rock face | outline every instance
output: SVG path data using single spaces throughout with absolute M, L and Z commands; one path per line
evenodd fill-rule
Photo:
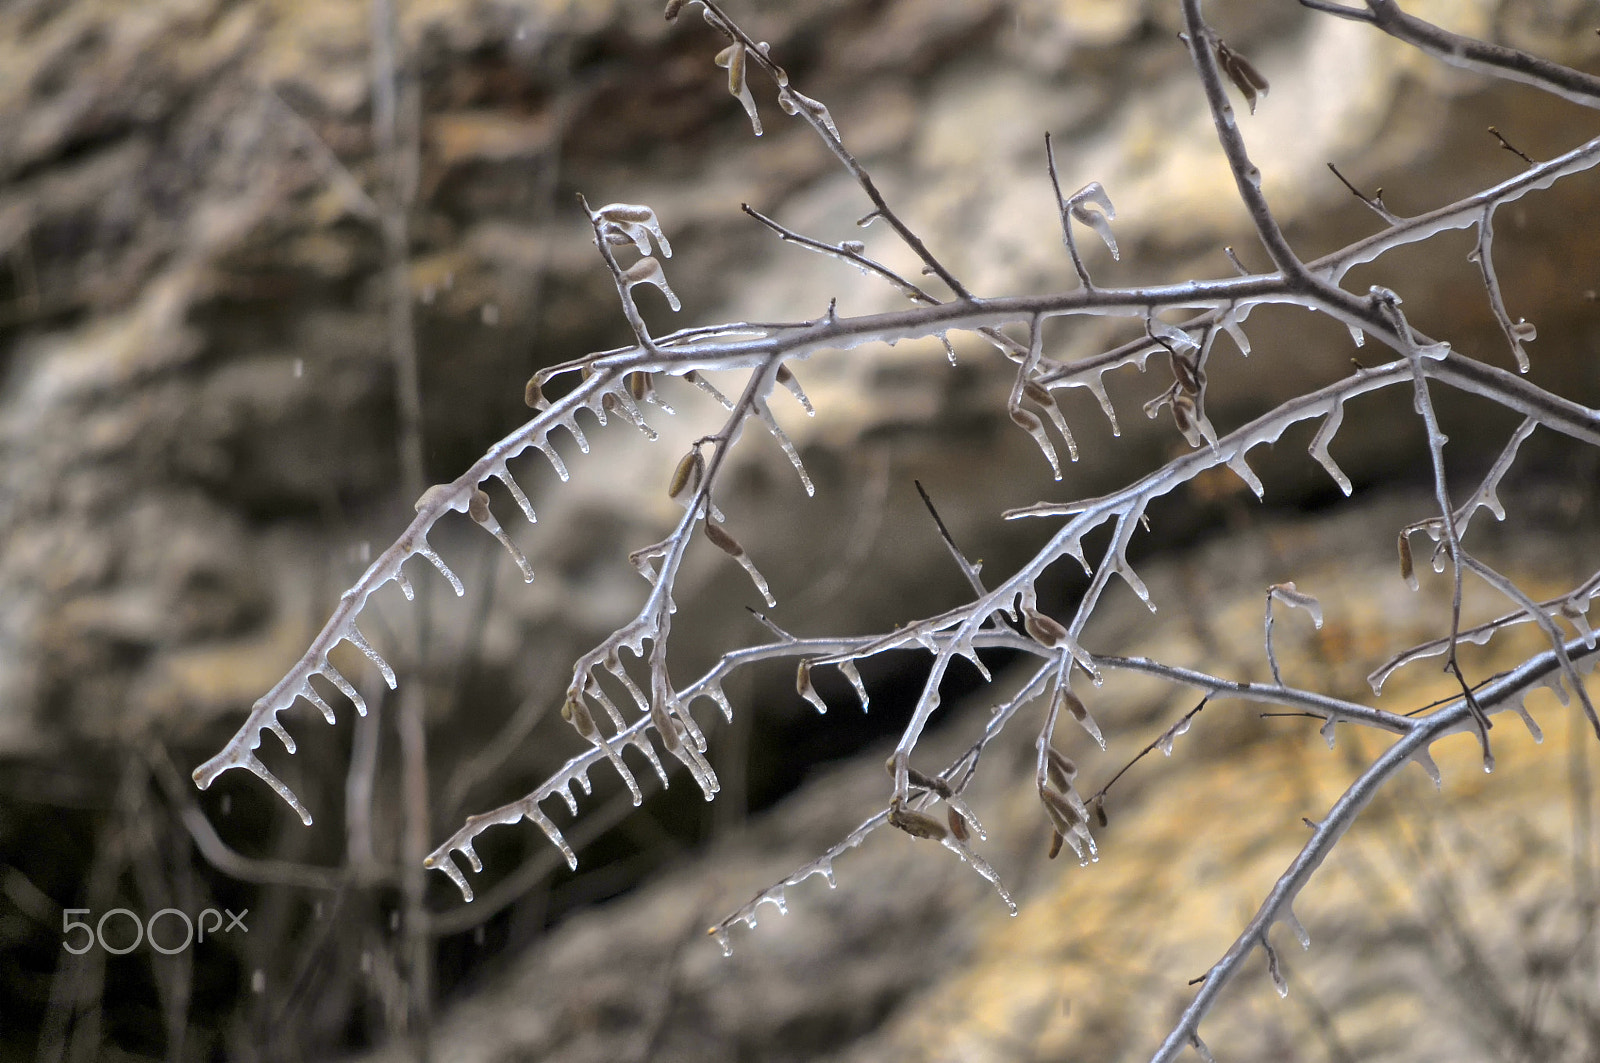
M 0 756 L 16 768 L 0 822 L 9 896 L 27 917 L 0 928 L 26 1030 L 92 1055 L 101 1045 L 92 975 L 57 965 L 60 907 L 113 907 L 125 872 L 144 902 L 191 895 L 200 808 L 188 789 L 146 790 L 208 755 L 307 643 L 334 600 L 405 519 L 385 268 L 400 269 L 412 299 L 426 477 L 447 480 L 527 416 L 519 390 L 530 371 L 630 338 L 573 197 L 653 205 L 678 251 L 667 267 L 684 313 L 644 302 L 654 329 L 722 320 L 788 320 L 898 308 L 902 297 L 775 239 L 737 210 L 742 201 L 818 239 L 861 238 L 892 267 L 916 273 L 879 226 L 859 231 L 860 192 L 816 139 L 756 93 L 767 132 L 758 141 L 711 59 L 721 40 L 696 16 L 665 24 L 654 3 L 400 0 L 397 157 L 383 159 L 372 134 L 372 14 L 381 4 L 284 0 L 21 0 L 0 13 L 0 537 Z M 809 0 L 736 12 L 832 115 L 897 209 L 974 292 L 1027 293 L 1073 286 L 1043 170 L 1042 132 L 1052 130 L 1065 185 L 1102 182 L 1116 205 L 1120 260 L 1089 248 L 1089 268 L 1104 285 L 1228 274 L 1224 245 L 1262 266 L 1177 41 L 1176 4 L 1087 0 Z M 1084 458 L 1054 487 L 1036 449 L 1000 415 L 1013 367 L 970 339 L 955 338 L 958 368 L 932 343 L 819 357 L 802 373 L 818 416 L 784 416 L 820 487 L 806 502 L 778 450 L 753 439 L 740 456 L 729 512 L 785 604 L 775 618 L 792 630 L 873 631 L 942 607 L 962 587 L 910 484 L 926 483 L 958 541 L 1000 571 L 1032 541 L 998 511 L 1058 491 L 1087 496 L 1120 483 L 1171 444 L 1171 428 L 1136 415 L 1161 385 L 1128 372 L 1107 381 L 1124 430 L 1114 439 L 1092 400 L 1068 408 Z M 382 604 L 385 644 L 428 689 L 435 839 L 570 755 L 572 736 L 549 718 L 570 660 L 635 610 L 642 585 L 623 559 L 671 519 L 662 486 L 703 420 L 687 387 L 659 443 L 602 431 L 566 486 L 530 473 L 541 525 L 526 533 L 539 578 L 527 588 L 468 535 L 439 545 L 473 578 L 467 603 Z M 1523 163 L 1482 131 L 1489 124 L 1535 159 L 1565 151 L 1593 128 L 1589 111 L 1439 67 L 1363 26 L 1280 5 L 1228 0 L 1208 15 L 1273 83 L 1246 129 L 1290 238 L 1308 257 L 1350 243 L 1376 224 L 1324 165 L 1408 215 L 1517 174 Z M 931 1036 L 916 1011 L 994 1014 L 984 960 L 954 985 L 949 956 L 979 957 L 978 931 L 927 932 L 992 904 L 965 874 L 899 839 L 917 895 L 881 888 L 828 896 L 843 921 L 826 935 L 783 921 L 789 965 L 762 985 L 766 1010 L 660 979 L 618 1020 L 606 992 L 519 1014 L 543 1032 L 504 1036 L 533 1053 L 650 1052 L 805 1059 L 825 1052 L 912 1053 Z M 401 1026 L 405 994 L 383 981 L 401 802 L 387 729 L 369 828 L 377 849 L 348 938 L 307 930 L 317 905 L 280 866 L 235 865 L 272 928 L 207 971 L 239 986 L 217 1002 L 163 968 L 122 972 L 161 999 L 167 1042 L 151 1042 L 150 1002 L 105 993 L 105 1041 L 151 1055 L 259 1042 L 287 1055 L 361 1045 Z M 1495 255 L 1511 312 L 1538 325 L 1533 379 L 1585 404 L 1600 401 L 1594 308 L 1600 273 L 1591 181 L 1579 177 L 1503 211 Z M 326 823 L 300 836 L 256 790 L 230 782 L 204 806 L 231 846 L 264 861 L 354 866 L 337 821 L 356 733 L 297 728 L 304 750 L 283 767 Z M 1250 328 L 1256 356 L 1215 362 L 1213 417 L 1232 424 L 1349 366 L 1350 338 L 1302 315 L 1261 313 Z M 1461 233 L 1358 277 L 1400 289 L 1412 320 L 1488 362 L 1512 364 Z M 1600 63 L 1590 6 L 1573 0 L 1409 4 L 1414 13 L 1587 69 Z M 745 792 L 757 806 L 883 724 L 830 721 L 827 738 L 798 737 L 787 677 L 759 677 L 747 696 L 773 708 L 753 740 Z M 682 941 L 713 903 L 675 897 L 585 919 L 636 929 L 637 959 L 734 987 L 751 946 L 718 968 Z M 742 575 L 708 559 L 681 585 L 683 674 L 750 634 Z M 1358 488 L 1384 483 L 1421 440 L 1404 399 L 1352 406 L 1335 449 Z M 1111 1045 L 1144 1018 L 1085 1028 L 1035 990 L 984 1037 Z M 616 892 L 664 850 L 624 826 L 590 860 L 621 871 L 556 889 L 555 908 Z M 1297 444 L 1260 458 L 1270 505 L 1318 506 L 1332 490 Z M 1156 528 L 1154 549 L 1242 517 L 1234 485 Z M 617 947 L 574 935 L 508 979 L 551 980 Z M 1443 410 L 1462 460 L 1488 460 L 1507 434 L 1463 406 Z M 882 779 L 863 769 L 824 816 L 806 844 L 854 824 Z M 742 817 L 732 798 L 711 823 L 684 803 L 654 806 L 680 846 Z M 1089 354 L 1128 337 L 1112 328 L 1075 327 L 1049 339 L 1057 359 Z M 320 942 L 343 964 L 314 1008 L 297 952 Z M 440 990 L 453 991 L 485 958 L 441 932 Z M 492 925 L 509 952 L 545 919 L 526 899 Z M 387 258 L 380 224 L 394 196 L 408 203 L 405 260 Z M 703 1006 L 722 1049 L 690 1044 L 684 1000 Z M 36 842 L 55 809 L 91 842 Z M 853 951 L 898 961 L 824 984 Z M 857 926 L 880 903 L 926 921 Z M 513 868 L 539 849 L 508 841 L 492 862 Z M 1571 477 L 1531 443 L 1531 467 Z M 263 1000 L 305 1009 L 288 1025 Z M 818 1007 L 787 1002 L 803 988 L 824 995 Z

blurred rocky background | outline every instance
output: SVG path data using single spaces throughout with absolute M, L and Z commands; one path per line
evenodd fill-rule
M 399 740 L 387 705 L 365 726 L 295 720 L 298 756 L 266 755 L 318 817 L 308 831 L 256 780 L 226 777 L 202 795 L 187 780 L 299 654 L 347 584 L 405 523 L 387 269 L 402 270 L 418 355 L 425 477 L 446 481 L 526 417 L 521 385 L 535 368 L 629 341 L 575 197 L 651 204 L 668 230 L 681 315 L 641 297 L 653 328 L 880 310 L 903 304 L 837 263 L 785 246 L 738 211 L 742 202 L 821 240 L 860 238 L 883 260 L 913 272 L 826 149 L 753 83 L 767 131 L 759 140 L 710 59 L 722 43 L 694 12 L 668 25 L 654 0 L 399 0 L 396 66 L 373 63 L 374 5 L 366 0 L 13 0 L 0 11 L 0 922 L 0 1059 L 321 1058 L 379 1048 L 473 1059 L 1133 1059 L 1228 940 L 1353 766 L 1304 724 L 1209 707 L 1181 760 L 1140 763 L 1092 871 L 1041 863 L 1043 821 L 1019 768 L 1026 733 L 979 776 L 997 863 L 1025 900 L 1018 923 L 943 850 L 878 838 L 831 894 L 814 879 L 723 961 L 702 927 L 866 817 L 884 793 L 879 739 L 901 726 L 916 659 L 874 662 L 870 716 L 819 676 L 835 711 L 818 721 L 781 668 L 728 687 L 741 714 L 713 737 L 726 792 L 709 807 L 679 785 L 635 813 L 607 779 L 571 836 L 587 845 L 576 876 L 526 827 L 490 833 L 474 908 L 430 875 L 422 971 L 406 947 Z M 1116 204 L 1120 262 L 1091 247 L 1088 265 L 1104 285 L 1229 275 L 1224 245 L 1264 267 L 1218 155 L 1166 0 L 765 0 L 729 9 L 831 113 L 898 211 L 972 290 L 990 296 L 1073 286 L 1043 166 L 1043 132 L 1053 132 L 1065 186 L 1102 182 Z M 1591 1059 L 1600 1043 L 1589 766 L 1596 756 L 1553 710 L 1537 758 L 1507 737 L 1501 776 L 1446 765 L 1446 797 L 1400 789 L 1302 912 L 1316 947 L 1291 954 L 1290 1002 L 1247 982 L 1216 1020 L 1231 1059 Z M 1125 369 L 1106 378 L 1122 435 L 1081 390 L 1063 400 L 1084 454 L 1057 485 L 1032 443 L 1000 414 L 1012 364 L 956 335 L 957 368 L 934 343 L 824 355 L 797 369 L 819 413 L 778 406 L 819 487 L 808 501 L 777 447 L 750 434 L 723 508 L 781 599 L 775 622 L 803 634 L 876 631 L 958 602 L 964 588 L 911 484 L 921 479 L 962 547 L 998 572 L 1027 554 L 1048 529 L 998 518 L 1007 505 L 1107 491 L 1173 450 L 1172 427 L 1139 414 L 1166 382 Z M 656 445 L 624 426 L 595 433 L 569 485 L 527 464 L 539 526 L 516 529 L 539 575 L 528 587 L 478 531 L 442 526 L 438 543 L 470 586 L 463 602 L 430 587 L 417 607 L 379 595 L 368 633 L 427 697 L 430 839 L 526 790 L 579 741 L 553 715 L 570 661 L 635 611 L 643 586 L 624 556 L 665 533 L 670 467 L 716 414 L 684 387 Z M 1259 590 L 1289 577 L 1329 601 L 1331 631 L 1293 651 L 1334 690 L 1359 698 L 1367 669 L 1444 622 L 1440 597 L 1394 597 L 1393 533 L 1428 512 L 1424 444 L 1404 393 L 1352 403 L 1333 451 L 1364 497 L 1348 512 L 1297 434 L 1250 457 L 1268 485 L 1264 507 L 1223 476 L 1170 501 L 1143 542 L 1162 616 L 1110 606 L 1093 649 L 1152 647 L 1217 671 L 1260 672 Z M 1436 207 L 1522 170 L 1486 127 L 1540 160 L 1596 134 L 1592 111 L 1439 66 L 1358 24 L 1314 16 L 1288 0 L 1210 4 L 1213 25 L 1273 83 L 1245 129 L 1292 243 L 1309 258 L 1379 227 L 1325 164 L 1404 215 Z M 1497 216 L 1496 262 L 1512 315 L 1535 323 L 1533 381 L 1600 405 L 1600 239 L 1592 172 L 1511 205 Z M 1501 556 L 1534 586 L 1569 586 L 1591 570 L 1596 458 L 1537 436 L 1525 448 Z M 1253 314 L 1251 360 L 1220 349 L 1210 372 L 1212 416 L 1223 429 L 1382 355 L 1300 310 Z M 1350 285 L 1391 284 L 1421 328 L 1488 362 L 1513 365 L 1460 232 L 1353 272 Z M 1600 9 L 1579 0 L 1424 0 L 1408 11 L 1589 70 L 1600 69 Z M 250 908 L 250 932 L 176 955 L 70 956 L 60 948 L 64 909 L 196 910 Z M 674 674 L 691 677 L 722 649 L 761 638 L 748 581 L 720 557 L 700 556 L 680 584 Z M 1106 694 L 1107 757 L 1077 751 L 1102 781 L 1188 707 L 1176 693 Z M 1452 459 L 1465 477 L 1499 452 L 1516 419 L 1463 401 L 1443 403 Z M 1048 334 L 1051 358 L 1086 356 L 1130 337 L 1111 325 L 1072 323 Z M 373 84 L 398 83 L 397 149 L 387 158 L 373 135 Z M 398 262 L 380 233 L 398 201 L 410 234 Z M 823 766 L 866 748 L 864 766 Z

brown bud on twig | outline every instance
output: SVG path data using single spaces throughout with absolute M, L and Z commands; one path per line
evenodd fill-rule
M 645 372 L 634 372 L 627 374 L 626 380 L 630 395 L 637 402 L 644 400 L 650 389 L 650 374 Z
M 1408 534 L 1405 530 L 1399 534 L 1398 543 L 1401 576 L 1413 590 L 1417 589 L 1418 583 L 1414 570 L 1413 558 Z
M 480 488 L 475 490 L 469 502 L 469 514 L 473 520 L 481 524 L 487 522 L 490 518 L 489 504 L 490 500 L 488 494 Z
M 1018 426 L 1031 433 L 1036 433 L 1042 431 L 1042 423 L 1038 417 L 1030 411 L 1019 408 L 1010 409 L 1010 417 Z
M 951 834 L 959 841 L 968 841 L 970 836 L 964 818 L 953 808 L 948 808 L 946 820 Z
M 890 807 L 888 820 L 890 824 L 914 837 L 935 840 L 943 840 L 948 834 L 946 827 L 938 819 L 921 812 L 905 808 L 897 802 Z
M 1073 833 L 1083 822 L 1083 818 L 1063 795 L 1048 787 L 1039 789 L 1040 797 L 1056 829 L 1063 834 Z
M 665 10 L 665 17 L 667 21 L 674 21 L 677 17 L 687 0 L 668 0 Z
M 698 491 L 706 464 L 697 445 L 681 459 L 675 470 L 669 486 L 668 496 L 676 500 L 687 488 L 691 493 Z
M 1069 789 L 1077 773 L 1076 764 L 1052 747 L 1046 747 L 1046 769 L 1049 783 L 1057 789 L 1064 791 Z
M 542 394 L 542 390 L 537 375 L 529 379 L 525 388 L 524 399 L 526 405 L 532 409 L 544 409 L 548 407 L 548 402 Z
M 908 767 L 908 780 L 912 784 L 935 794 L 943 799 L 948 799 L 953 796 L 953 792 L 944 780 L 936 776 L 930 776 L 914 768 Z
M 561 717 L 573 726 L 583 738 L 593 741 L 598 739 L 598 729 L 588 708 L 580 698 L 570 696 L 561 709 Z
M 1223 72 L 1246 99 L 1251 113 L 1254 113 L 1258 96 L 1266 96 L 1269 90 L 1269 83 L 1251 63 L 1241 55 L 1231 49 L 1220 39 L 1215 39 L 1214 45 L 1218 63 Z
M 738 558 L 744 556 L 744 550 L 733 537 L 720 526 L 712 521 L 707 520 L 704 525 L 705 534 L 710 541 L 720 549 L 734 558 Z
M 1088 714 L 1085 704 L 1067 685 L 1063 684 L 1059 689 L 1057 695 L 1061 705 L 1080 723 L 1086 719 Z
M 1062 832 L 1058 830 L 1052 830 L 1052 837 L 1050 846 L 1048 851 L 1047 858 L 1053 860 L 1058 856 L 1062 848 L 1065 838 Z
M 1033 609 L 1026 609 L 1024 624 L 1027 633 L 1036 641 L 1048 647 L 1056 647 L 1062 645 L 1068 638 L 1067 630 L 1058 621 Z

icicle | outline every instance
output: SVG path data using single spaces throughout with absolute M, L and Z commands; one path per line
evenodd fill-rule
M 646 255 L 621 273 L 621 281 L 625 289 L 630 291 L 634 287 L 641 284 L 653 285 L 662 292 L 674 312 L 681 310 L 681 302 L 666 280 L 660 262 L 655 257 Z
M 464 596 L 464 587 L 461 581 L 424 539 L 417 548 L 415 552 L 432 563 L 447 580 L 458 597 Z
M 1158 749 L 1166 756 L 1171 756 L 1175 740 L 1188 732 L 1192 723 L 1193 717 L 1187 716 L 1181 719 L 1161 735 L 1157 742 Z
M 1055 480 L 1059 481 L 1063 478 L 1059 460 L 1040 419 L 1029 410 L 1018 407 L 1009 411 L 1010 419 L 1019 427 L 1028 432 L 1050 463 Z
M 653 238 L 663 257 L 672 258 L 672 251 L 652 208 L 642 205 L 614 203 L 600 207 L 593 212 L 593 218 L 601 224 L 602 230 L 609 243 L 620 245 L 632 242 L 641 256 L 648 256 L 651 252 L 650 240 Z
M 796 682 L 797 692 L 808 702 L 814 706 L 820 715 L 827 713 L 827 704 L 816 691 L 810 677 L 811 665 L 811 660 L 802 660 L 797 667 Z
M 1120 426 L 1115 412 L 1103 383 L 1103 373 L 1084 381 L 1082 386 L 1088 388 L 1097 400 L 1101 408 L 1108 419 L 1114 437 L 1120 437 Z
M 1227 466 L 1238 475 L 1260 500 L 1264 496 L 1264 488 L 1260 480 L 1246 462 L 1243 450 L 1228 461 Z
M 576 817 L 578 813 L 578 805 L 576 797 L 571 791 L 570 786 L 562 786 L 557 791 L 568 808 L 570 815 Z
M 1529 712 L 1522 700 L 1518 699 L 1513 707 L 1527 727 L 1536 744 L 1542 744 L 1544 737 L 1541 729 Z
M 1347 497 L 1352 494 L 1353 486 L 1348 477 L 1337 464 L 1329 452 L 1329 445 L 1342 424 L 1343 414 L 1343 402 L 1336 404 L 1320 426 L 1309 447 L 1309 453 L 1323 468 Z
M 1288 985 L 1285 977 L 1281 969 L 1277 952 L 1263 933 L 1261 940 L 1261 945 L 1267 956 L 1268 970 L 1275 989 L 1281 998 L 1286 998 L 1288 993 Z
M 587 455 L 589 451 L 589 445 L 585 435 L 578 424 L 575 413 L 559 423 L 571 433 L 579 447 L 581 453 Z M 603 424 L 603 415 L 601 415 Z
M 1291 581 L 1272 585 L 1269 589 L 1269 596 L 1273 599 L 1295 608 L 1303 609 L 1309 613 L 1317 630 L 1321 630 L 1323 623 L 1323 615 L 1320 603 L 1314 596 L 1298 591 L 1294 582 Z
M 303 697 L 319 709 L 328 724 L 336 724 L 336 715 L 331 706 L 317 693 L 308 680 L 299 692 L 299 696 Z
M 1231 308 L 1223 314 L 1220 324 L 1238 348 L 1242 356 L 1247 357 L 1251 354 L 1251 347 L 1247 336 L 1240 325 L 1234 312 Z
M 1303 950 L 1309 950 L 1311 942 L 1308 932 L 1291 907 L 1286 906 L 1280 916 L 1280 921 L 1288 926 L 1299 942 Z
M 1065 204 L 1073 218 L 1093 229 L 1105 243 L 1114 260 L 1120 260 L 1119 249 L 1109 223 L 1116 218 L 1116 212 L 1103 186 L 1098 182 L 1090 182 L 1067 199 Z
M 1125 581 L 1152 613 L 1157 611 L 1146 584 L 1125 560 L 1123 555 L 1119 553 L 1115 562 L 1115 571 Z
M 717 54 L 714 59 L 715 65 L 728 70 L 729 76 L 728 86 L 730 94 L 738 98 L 751 120 L 754 136 L 761 136 L 763 131 L 758 111 L 746 80 L 746 48 L 742 42 L 735 41 Z
M 275 714 L 268 719 L 267 726 L 278 738 L 288 753 L 292 755 L 297 751 L 295 742 L 282 725 Z
M 1335 728 L 1336 718 L 1330 715 L 1325 720 L 1319 729 L 1319 732 L 1326 742 L 1330 750 L 1335 749 Z
M 517 482 L 510 473 L 508 468 L 503 464 L 493 473 L 504 485 L 517 503 L 530 524 L 537 523 L 536 515 L 527 497 Z
M 408 602 L 415 600 L 415 590 L 410 582 L 398 568 L 394 576 L 394 580 L 399 586 L 404 596 Z
M 692 383 L 698 388 L 708 394 L 727 410 L 731 411 L 734 407 L 731 400 L 695 370 L 690 370 L 684 374 L 684 379 Z
M 1356 347 L 1360 348 L 1364 346 L 1364 331 L 1358 327 L 1352 324 L 1347 324 L 1347 328 Z
M 708 520 L 704 523 L 705 535 L 717 546 L 736 560 L 745 570 L 770 608 L 777 604 L 766 581 L 737 541 L 718 524 Z
M 789 438 L 764 403 L 759 403 L 757 409 L 763 422 L 783 450 L 798 474 L 808 496 L 814 496 L 815 491 L 814 485 L 805 468 L 798 452 Z
M 669 788 L 668 776 L 662 763 L 644 732 L 639 732 L 638 738 L 630 744 L 639 749 L 651 765 L 657 777 L 664 789 Z
M 368 713 L 366 703 L 354 686 L 335 668 L 324 659 L 321 671 L 354 705 L 359 715 L 364 716 Z
M 474 893 L 462 872 L 447 853 L 441 860 L 430 856 L 425 863 L 425 867 L 442 871 L 456 886 L 460 892 L 464 902 L 470 903 L 474 898 Z M 469 842 L 462 847 L 464 854 L 470 854 L 470 858 L 477 864 L 476 870 L 481 870 L 481 863 L 477 861 L 476 855 Z
M 796 399 L 809 416 L 815 416 L 815 409 L 793 373 L 785 366 L 780 364 L 776 372 L 776 379 L 778 383 L 783 384 Z
M 312 826 L 313 819 L 310 813 L 291 790 L 280 780 L 252 753 L 247 753 L 242 764 L 270 787 L 297 813 L 305 826 Z
M 577 858 L 575 853 L 552 821 L 534 803 L 529 802 L 523 816 L 533 822 L 544 832 L 549 840 L 555 845 L 565 858 L 570 870 L 577 870 Z M 481 870 L 481 865 L 474 856 L 474 871 Z
M 361 634 L 353 622 L 347 625 L 343 637 L 369 658 L 380 671 L 390 690 L 397 689 L 397 681 L 394 671 Z
M 562 482 L 566 482 L 570 479 L 569 472 L 562 458 L 546 437 L 541 437 L 536 441 L 536 445 L 545 456 L 552 466 Z
M 726 722 L 731 723 L 733 718 L 733 706 L 720 685 L 714 683 L 704 691 L 705 695 L 710 697 L 719 707 Z
M 862 678 L 853 660 L 848 658 L 836 662 L 836 666 L 852 685 L 859 699 L 864 713 L 869 712 L 869 697 Z
M 1439 769 L 1430 752 L 1424 749 L 1413 755 L 1412 759 L 1425 771 L 1433 782 L 1437 790 L 1442 790 L 1442 776 Z
M 941 844 L 957 855 L 993 886 L 1007 906 L 1012 916 L 1017 916 L 1018 906 L 994 869 L 980 856 L 959 841 L 947 836 L 939 840 Z
M 1216 1063 L 1216 1060 L 1206 1044 L 1197 1034 L 1191 1034 L 1189 1043 L 1203 1063 Z

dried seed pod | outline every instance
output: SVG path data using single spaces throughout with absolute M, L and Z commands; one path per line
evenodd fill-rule
M 632 372 L 627 375 L 626 381 L 629 393 L 636 402 L 643 401 L 650 389 L 650 374 L 643 372 Z
M 668 0 L 665 10 L 665 17 L 667 21 L 674 21 L 677 17 L 687 0 Z
M 703 475 L 705 464 L 698 446 L 691 449 L 678 463 L 669 486 L 668 496 L 676 500 L 686 489 L 692 493 L 698 491 Z
M 579 697 L 568 697 L 561 710 L 561 717 L 574 727 L 581 736 L 592 741 L 597 740 L 599 733 L 589 709 Z
M 744 550 L 732 536 L 719 525 L 707 519 L 704 525 L 705 534 L 711 542 L 726 553 L 735 558 L 744 557 Z
M 934 817 L 921 812 L 905 808 L 896 802 L 891 807 L 888 818 L 890 824 L 914 837 L 941 841 L 949 835 L 944 824 Z
M 490 501 L 488 494 L 481 489 L 475 489 L 469 503 L 468 512 L 472 519 L 481 524 L 486 523 L 491 519 L 489 507 Z
M 1067 631 L 1057 620 L 1030 608 L 1025 610 L 1024 627 L 1031 638 L 1047 647 L 1056 647 L 1065 643 L 1069 637 Z
M 546 409 L 549 404 L 543 395 L 537 374 L 536 375 L 529 379 L 525 387 L 524 398 L 525 404 L 532 409 Z
M 1062 848 L 1065 837 L 1059 830 L 1052 830 L 1052 837 L 1050 846 L 1048 851 L 1047 858 L 1053 860 L 1058 856 Z
M 968 841 L 970 836 L 964 818 L 953 808 L 948 808 L 946 818 L 950 833 L 958 840 L 964 842 Z

